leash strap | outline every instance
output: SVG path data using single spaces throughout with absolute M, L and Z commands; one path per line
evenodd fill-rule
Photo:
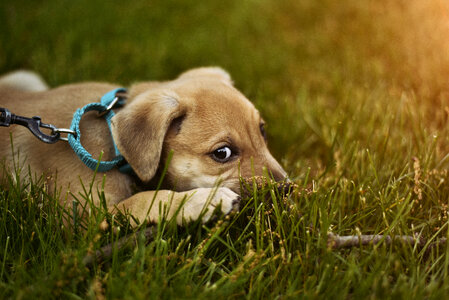
M 100 103 L 91 103 L 77 110 L 74 114 L 70 128 L 70 129 L 77 134 L 68 134 L 68 142 L 76 154 L 86 166 L 93 170 L 96 170 L 98 165 L 98 172 L 106 172 L 119 165 L 123 164 L 120 168 L 120 171 L 127 173 L 131 169 L 129 164 L 125 164 L 125 159 L 120 153 L 114 141 L 113 141 L 116 157 L 109 161 L 99 161 L 93 158 L 91 154 L 81 145 L 81 134 L 79 126 L 83 115 L 90 111 L 97 111 L 105 118 L 112 136 L 111 127 L 111 118 L 115 115 L 111 108 L 117 106 L 123 106 L 125 103 L 125 99 L 118 96 L 117 93 L 125 93 L 126 89 L 122 88 L 118 88 L 107 93 L 101 98 Z

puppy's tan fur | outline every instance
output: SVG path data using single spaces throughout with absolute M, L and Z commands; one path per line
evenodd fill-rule
M 141 222 L 147 218 L 155 223 L 160 217 L 160 206 L 166 206 L 166 217 L 171 218 L 179 206 L 183 205 L 177 220 L 178 224 L 197 219 L 204 210 L 203 221 L 207 221 L 215 207 L 220 204 L 223 212 L 228 213 L 236 204 L 240 187 L 239 176 L 264 175 L 264 167 L 278 180 L 284 180 L 286 173 L 269 152 L 259 125 L 263 122 L 258 111 L 233 85 L 229 75 L 220 68 L 199 68 L 186 72 L 173 81 L 139 83 L 130 87 L 127 103 L 123 108 L 115 110 L 117 115 L 112 119 L 112 136 L 122 154 L 129 163 L 141 182 L 147 183 L 156 177 L 171 151 L 173 156 L 165 178 L 165 185 L 174 190 L 145 191 L 132 195 L 132 189 L 135 179 L 114 169 L 107 173 L 104 191 L 109 207 L 128 211 Z M 26 91 L 22 89 L 24 79 L 18 87 L 7 76 L 0 80 L 1 106 L 18 115 L 29 116 L 40 115 L 44 122 L 61 127 L 69 127 L 74 111 L 90 102 L 98 102 L 102 95 L 118 86 L 105 83 L 91 83 L 71 84 L 44 91 L 46 84 L 39 85 L 34 77 Z M 67 143 L 62 141 L 50 145 L 40 142 L 24 127 L 14 125 L 8 128 L 0 128 L 0 158 L 6 158 L 7 165 L 19 151 L 34 172 L 46 174 L 51 189 L 57 173 L 57 184 L 63 188 L 61 202 L 71 203 L 71 192 L 76 193 L 82 189 L 79 178 L 86 184 L 92 181 L 93 172 L 81 162 Z M 103 160 L 114 157 L 112 138 L 105 121 L 94 113 L 88 113 L 81 122 L 82 144 L 96 158 L 104 151 Z M 216 162 L 210 154 L 217 149 L 225 146 L 235 150 L 232 159 L 224 163 Z M 16 153 L 12 153 L 8 140 L 12 131 Z M 102 176 L 97 176 L 96 187 L 101 186 Z M 217 183 L 222 184 L 215 190 Z

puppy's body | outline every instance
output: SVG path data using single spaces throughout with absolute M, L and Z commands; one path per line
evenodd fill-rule
M 131 176 L 121 173 L 116 168 L 107 173 L 104 191 L 109 207 L 128 210 L 133 216 L 142 221 L 146 218 L 156 222 L 159 218 L 160 206 L 167 206 L 166 217 L 171 217 L 182 203 L 183 208 L 177 218 L 178 223 L 197 219 L 203 209 L 207 211 L 203 217 L 204 222 L 209 219 L 214 208 L 220 203 L 223 212 L 228 213 L 238 202 L 239 176 L 247 177 L 263 174 L 264 167 L 278 180 L 284 179 L 285 173 L 268 151 L 261 127 L 263 123 L 258 112 L 248 100 L 233 87 L 229 75 L 219 68 L 199 68 L 185 73 L 175 80 L 166 82 L 152 82 L 133 85 L 129 90 L 127 104 L 122 108 L 116 110 L 116 115 L 112 120 L 112 137 L 105 121 L 94 112 L 83 117 L 80 127 L 83 146 L 97 159 L 103 150 L 103 161 L 114 157 L 113 139 L 141 182 L 148 182 L 156 175 L 159 168 L 164 165 L 169 153 L 173 150 L 173 156 L 165 178 L 166 184 L 174 190 L 146 191 L 131 195 L 135 179 Z M 70 190 L 75 194 L 82 189 L 80 181 L 87 185 L 92 180 L 93 172 L 82 163 L 67 143 L 62 141 L 50 145 L 40 142 L 25 127 L 11 126 L 9 130 L 0 128 L 0 155 L 9 165 L 19 150 L 21 159 L 25 157 L 33 172 L 46 174 L 50 186 L 57 180 L 57 185 L 63 188 L 61 200 L 71 204 Z M 26 116 L 41 116 L 43 121 L 61 128 L 69 127 L 75 110 L 91 102 L 99 102 L 100 96 L 120 86 L 103 83 L 86 83 L 66 85 L 54 89 L 42 91 L 43 87 L 29 88 L 33 92 L 20 90 L 10 81 L 0 79 L 1 105 L 16 114 Z M 12 131 L 15 154 L 8 142 Z M 101 186 L 102 176 L 97 176 L 96 188 Z M 218 182 L 221 186 L 211 195 Z

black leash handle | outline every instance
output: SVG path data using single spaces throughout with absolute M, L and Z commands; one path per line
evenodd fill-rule
M 0 107 L 0 126 L 8 127 L 12 124 L 16 124 L 24 126 L 28 128 L 37 138 L 46 143 L 52 144 L 55 143 L 61 139 L 60 134 L 61 131 L 53 125 L 49 124 L 42 123 L 40 116 L 35 116 L 31 118 L 24 117 L 16 115 L 11 113 L 8 109 Z M 40 128 L 51 129 L 51 134 L 46 134 L 42 132 Z

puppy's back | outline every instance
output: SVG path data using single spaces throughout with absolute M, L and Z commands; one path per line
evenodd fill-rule
M 48 85 L 44 81 L 37 73 L 30 71 L 23 70 L 19 70 L 3 75 L 0 79 L 0 89 L 10 89 L 29 92 L 38 92 L 48 90 Z

